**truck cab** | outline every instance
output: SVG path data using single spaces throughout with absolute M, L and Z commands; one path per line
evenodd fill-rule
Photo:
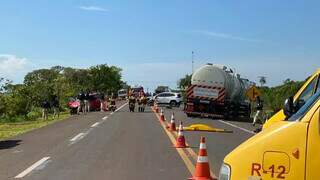
M 266 180 L 273 179 L 304 180 L 313 180 L 320 179 L 320 173 L 319 169 L 320 165 L 320 91 L 317 91 L 308 98 L 298 111 L 292 111 L 294 102 L 293 101 L 293 97 L 287 100 L 283 111 L 285 115 L 285 120 L 275 122 L 268 128 L 257 134 L 239 146 L 225 157 L 220 173 L 219 180 Z
M 318 91 L 320 91 L 320 67 L 313 75 L 308 78 L 308 79 L 304 84 L 293 97 L 293 102 L 295 106 L 295 110 L 297 111 L 310 97 Z M 276 122 L 285 120 L 286 117 L 283 110 L 281 110 L 275 114 L 269 119 L 266 122 L 263 126 L 263 130 L 271 126 L 272 125 Z

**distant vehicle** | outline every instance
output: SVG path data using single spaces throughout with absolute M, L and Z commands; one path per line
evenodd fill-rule
M 128 90 L 126 89 L 122 89 L 118 91 L 118 98 L 121 99 L 126 99 L 127 98 Z
M 208 63 L 195 71 L 192 76 L 191 80 L 191 84 L 188 88 L 186 92 L 187 103 L 185 109 L 186 114 L 189 116 L 201 115 L 212 116 L 221 116 L 227 119 L 231 116 L 236 117 L 239 115 L 250 116 L 251 109 L 250 107 L 250 103 L 247 99 L 245 94 L 250 85 L 249 80 L 241 78 L 239 74 L 235 74 L 232 70 L 222 65 L 215 65 Z
M 149 106 L 153 106 L 155 101 L 155 98 L 156 94 L 151 95 L 150 93 L 150 96 L 147 97 L 147 101 L 148 99 L 147 103 Z
M 169 104 L 171 106 L 180 106 L 181 102 L 182 102 L 182 98 L 180 93 L 164 92 L 159 94 L 158 94 L 155 96 L 154 97 L 155 102 L 158 104 Z
M 100 99 L 99 94 L 95 93 L 94 94 L 90 94 L 89 97 L 89 101 L 90 111 L 100 111 L 101 105 L 101 103 Z
M 135 86 L 137 87 L 132 87 L 131 90 L 133 94 L 135 97 L 139 97 L 140 93 L 144 93 L 144 88 L 141 86 Z
M 167 86 L 159 86 L 155 89 L 155 93 L 157 94 L 165 92 L 169 92 L 169 87 Z

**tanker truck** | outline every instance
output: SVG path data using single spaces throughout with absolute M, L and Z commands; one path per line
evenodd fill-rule
M 195 71 L 192 76 L 191 81 L 191 85 L 187 88 L 186 93 L 186 104 L 184 110 L 188 117 L 195 116 L 217 117 L 221 117 L 227 119 L 231 117 L 246 116 L 246 117 L 250 116 L 251 111 L 250 104 L 245 95 L 246 91 L 253 83 L 247 79 L 241 78 L 239 74 L 234 73 L 231 69 L 223 65 L 216 65 L 208 63 Z

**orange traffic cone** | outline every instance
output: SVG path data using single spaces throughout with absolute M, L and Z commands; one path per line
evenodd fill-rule
M 185 141 L 185 139 L 183 131 L 183 126 L 181 121 L 180 123 L 178 136 L 177 138 L 175 147 L 178 148 L 187 148 Z
M 170 128 L 171 131 L 176 131 L 175 119 L 174 114 L 173 112 L 172 114 L 170 124 L 169 128 Z
M 155 109 L 156 113 L 159 113 L 159 109 L 157 104 L 155 104 Z
M 162 108 L 161 107 L 160 115 L 160 119 L 163 123 L 165 120 L 164 113 Z
M 201 139 L 199 151 L 196 167 L 196 169 L 193 177 L 191 178 L 188 179 L 190 180 L 213 180 L 215 179 L 211 177 L 210 172 L 210 168 L 207 155 L 205 140 L 205 137 L 201 137 Z

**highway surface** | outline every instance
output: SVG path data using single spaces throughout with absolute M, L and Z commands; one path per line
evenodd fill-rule
M 186 140 L 190 148 L 184 149 L 178 149 L 174 148 L 176 133 L 168 131 L 164 124 L 159 121 L 158 116 L 149 106 L 144 113 L 130 113 L 126 102 L 119 102 L 117 111 L 113 113 L 107 112 L 93 112 L 86 115 L 76 115 L 67 119 L 7 140 L 0 142 L 0 179 L 55 180 L 94 180 L 111 179 L 116 180 L 139 179 L 171 179 L 186 179 L 191 177 L 195 167 L 200 136 L 205 136 L 207 140 L 207 147 L 212 174 L 217 176 L 222 161 L 225 155 L 242 142 L 254 135 L 251 130 L 255 129 L 247 122 L 228 121 L 196 118 L 187 118 L 180 108 L 165 109 L 165 116 L 168 121 L 174 111 L 177 123 L 183 121 L 185 126 L 196 123 L 204 123 L 216 127 L 230 130 L 234 133 L 190 132 L 185 132 Z

